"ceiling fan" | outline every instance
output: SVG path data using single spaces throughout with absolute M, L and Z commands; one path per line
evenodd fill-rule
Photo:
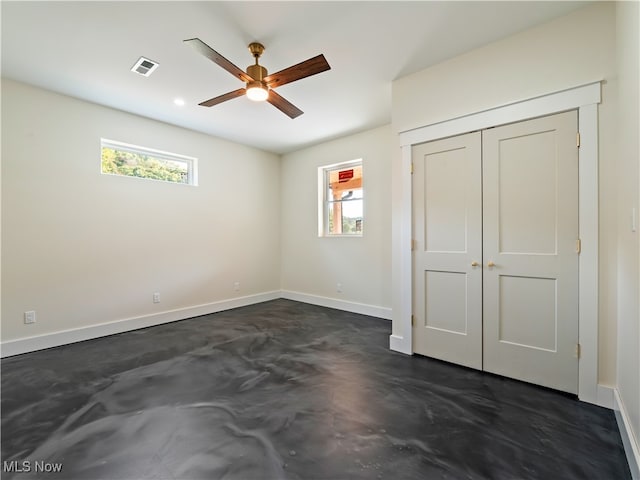
M 275 92 L 273 88 L 323 72 L 331 68 L 323 55 L 319 55 L 270 75 L 264 67 L 258 64 L 258 60 L 264 50 L 264 46 L 257 42 L 250 43 L 248 47 L 255 60 L 255 64 L 249 66 L 245 72 L 232 63 L 198 38 L 183 40 L 206 57 L 242 81 L 246 83 L 245 87 L 227 93 L 202 102 L 198 105 L 210 107 L 246 94 L 249 99 L 260 102 L 265 100 L 293 119 L 300 115 L 304 112 Z

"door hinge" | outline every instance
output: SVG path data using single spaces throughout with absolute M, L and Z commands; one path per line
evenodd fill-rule
M 415 326 L 415 317 L 412 313 L 411 318 L 411 323 L 412 327 Z
M 410 165 L 410 174 L 413 174 L 414 172 L 414 166 L 413 161 Z
M 578 148 L 580 147 L 581 143 L 581 137 L 579 132 L 577 132 L 576 139 L 576 143 Z
M 414 251 L 416 248 L 416 241 L 417 240 L 413 239 L 411 241 L 411 251 Z
M 581 252 L 581 239 L 577 239 L 575 243 L 575 250 L 577 254 L 580 254 Z
M 578 360 L 581 356 L 581 346 L 578 342 L 575 347 L 575 358 L 578 358 Z

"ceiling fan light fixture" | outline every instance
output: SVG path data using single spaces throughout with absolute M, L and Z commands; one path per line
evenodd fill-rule
M 259 101 L 266 101 L 269 95 L 268 88 L 259 81 L 247 83 L 246 95 L 250 100 L 258 102 Z

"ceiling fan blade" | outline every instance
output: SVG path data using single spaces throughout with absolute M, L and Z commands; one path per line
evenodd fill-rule
M 263 79 L 269 87 L 274 88 L 294 81 L 320 73 L 330 69 L 330 67 L 323 54 L 317 56 L 295 65 L 275 73 L 267 76 Z
M 183 41 L 186 43 L 195 49 L 200 53 L 227 71 L 244 82 L 249 82 L 254 80 L 254 79 L 238 67 L 203 42 L 198 38 L 189 39 Z
M 304 112 L 295 106 L 278 94 L 273 90 L 270 90 L 268 95 L 267 101 L 274 106 L 293 119 L 304 113 Z
M 199 103 L 200 106 L 210 107 L 231 99 L 244 95 L 246 91 L 245 88 L 240 88 L 240 89 L 221 95 Z

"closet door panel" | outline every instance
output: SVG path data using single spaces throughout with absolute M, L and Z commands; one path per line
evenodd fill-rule
M 477 132 L 457 137 L 415 146 L 413 150 L 414 273 L 414 325 L 413 330 L 414 352 L 478 369 L 482 369 L 482 294 L 481 245 L 482 241 L 481 208 L 481 134 Z
M 484 370 L 572 393 L 577 393 L 578 365 L 576 346 L 578 339 L 578 254 L 575 249 L 578 232 L 578 156 L 576 142 L 577 112 L 569 112 L 483 131 L 483 286 L 484 290 L 483 307 Z

